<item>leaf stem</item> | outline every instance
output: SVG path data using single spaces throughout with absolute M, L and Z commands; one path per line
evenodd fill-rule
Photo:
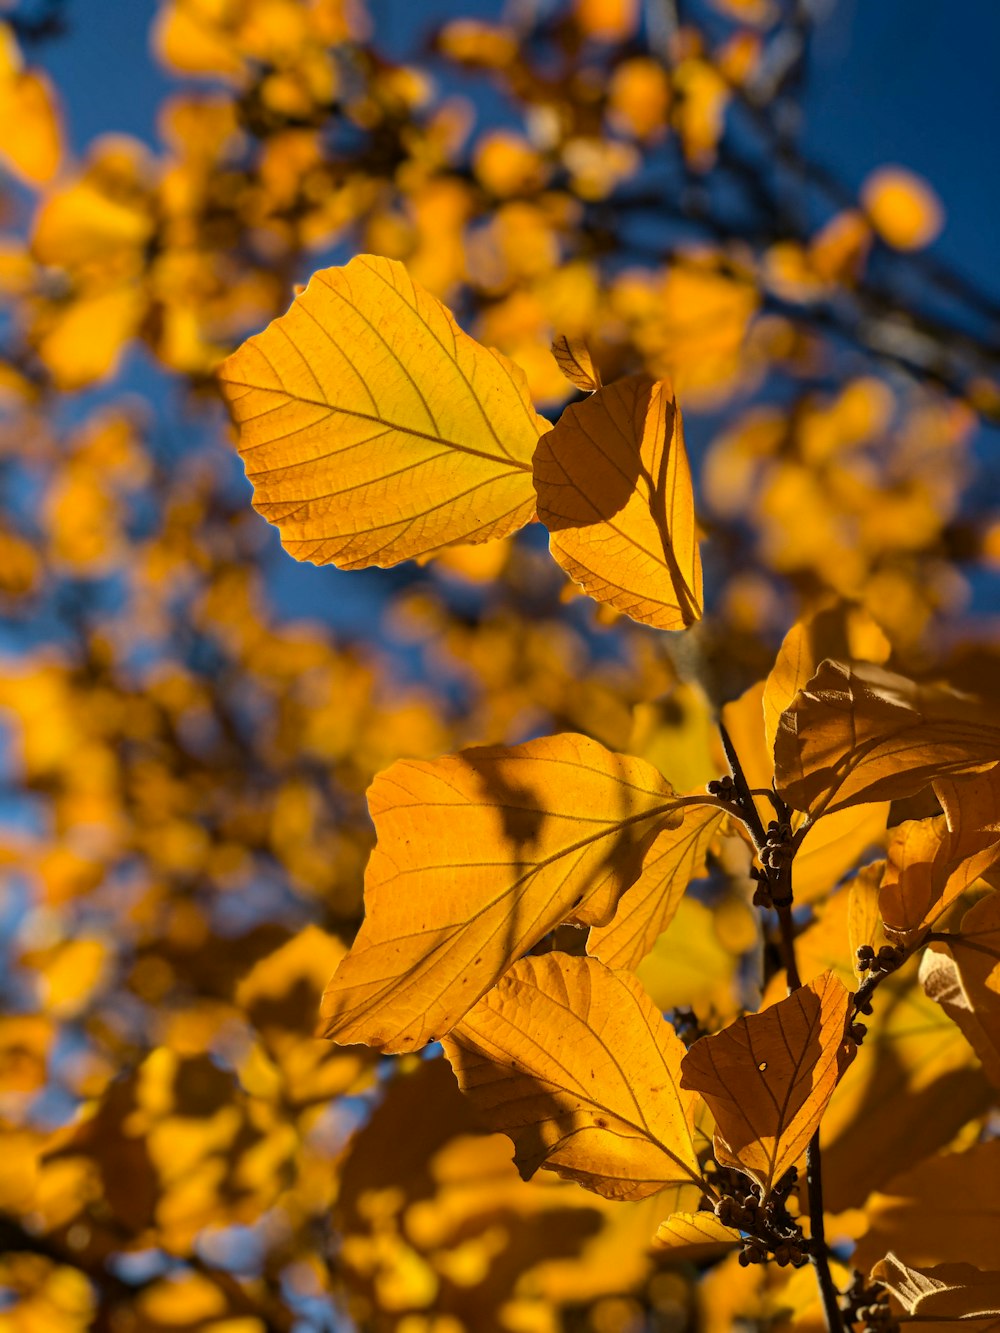
M 829 1333 L 844 1333 L 844 1324 L 839 1304 L 838 1292 L 831 1273 L 825 1233 L 820 1142 L 820 1131 L 817 1127 L 806 1149 L 806 1191 L 810 1225 L 810 1259 L 815 1271 Z M 790 993 L 802 986 L 795 949 L 795 925 L 792 913 L 792 865 L 799 843 L 792 843 L 792 857 L 774 872 L 764 863 L 770 886 L 776 890 L 774 906 L 779 925 L 782 959 L 785 965 L 788 988 Z M 721 721 L 719 725 L 723 746 L 732 774 L 742 819 L 760 854 L 768 844 L 768 838 L 731 738 Z

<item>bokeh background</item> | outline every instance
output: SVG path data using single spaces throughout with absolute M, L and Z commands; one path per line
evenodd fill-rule
M 711 710 L 762 677 L 796 615 L 836 604 L 848 641 L 879 631 L 901 668 L 931 674 L 971 647 L 993 652 L 998 627 L 1000 302 L 995 253 L 998 8 L 917 0 L 508 0 L 507 4 L 341 0 L 8 1 L 0 5 L 0 911 L 0 1328 L 41 1333 L 369 1329 L 421 1333 L 728 1328 L 736 1311 L 756 1327 L 817 1319 L 810 1275 L 666 1268 L 647 1248 L 662 1205 L 611 1205 L 559 1181 L 519 1182 L 506 1140 L 480 1132 L 440 1061 L 333 1048 L 313 1037 L 320 990 L 357 929 L 370 835 L 364 788 L 392 759 L 571 728 L 658 762 L 682 790 L 711 772 Z M 565 584 L 537 524 L 505 543 L 449 550 L 428 565 L 348 573 L 295 564 L 254 510 L 212 375 L 221 357 L 287 307 L 297 282 L 362 250 L 398 258 L 476 334 L 525 367 L 537 406 L 552 418 L 573 395 L 547 350 L 554 333 L 586 338 L 607 379 L 643 367 L 673 376 L 684 411 L 705 545 L 708 616 L 689 636 L 662 635 L 604 614 Z M 757 940 L 736 861 L 687 904 L 649 982 L 663 1008 L 691 1007 L 700 1023 L 720 1025 L 746 1002 L 746 956 Z M 940 1054 L 930 1064 L 896 1032 L 893 1055 L 919 1082 L 931 1153 L 986 1105 L 965 1039 L 929 1005 Z M 863 1178 L 845 1173 L 836 1208 L 857 1211 L 897 1164 L 868 1151 Z M 833 1129 L 844 1162 L 855 1144 L 846 1110 Z

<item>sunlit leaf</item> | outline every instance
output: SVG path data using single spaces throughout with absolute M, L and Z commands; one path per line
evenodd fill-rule
M 690 881 L 704 874 L 706 854 L 726 815 L 710 804 L 689 806 L 685 809 L 683 821 L 678 827 L 662 831 L 647 852 L 640 877 L 622 896 L 614 916 L 607 925 L 591 928 L 586 951 L 610 967 L 634 969 L 652 949 L 658 935 L 666 930 Z
M 587 401 L 569 406 L 553 429 L 541 439 L 535 454 L 534 471 L 539 517 L 551 531 L 550 548 L 555 559 L 588 594 L 637 620 L 661 629 L 684 629 L 699 619 L 702 612 L 702 572 L 697 540 L 691 477 L 684 444 L 681 415 L 668 382 L 634 374 L 597 390 Z
M 938 1004 L 959 1027 L 981 1061 L 984 1072 L 995 1086 L 1000 1088 L 1000 892 L 993 891 L 973 905 L 965 914 L 959 929 L 948 934 L 947 939 L 934 942 L 923 954 L 920 965 L 920 980 L 927 995 Z
M 844 1037 L 850 994 L 834 975 L 828 972 L 767 1009 L 736 1021 L 721 1032 L 698 1040 L 684 1057 L 682 1086 L 702 1093 L 716 1119 L 716 1159 L 755 1178 L 766 1192 L 803 1153 L 840 1078 L 853 1058 L 855 1045 Z
M 740 1243 L 742 1238 L 739 1230 L 725 1225 L 711 1212 L 703 1211 L 695 1213 L 675 1213 L 659 1225 L 655 1237 L 655 1243 L 658 1250 L 665 1251 L 669 1260 L 682 1260 L 695 1263 L 717 1257 Z
M 235 352 L 220 369 L 220 381 L 239 429 L 239 447 L 255 491 L 255 507 L 281 531 L 286 550 L 299 559 L 351 568 L 391 565 L 455 542 L 475 542 L 508 535 L 533 517 L 530 460 L 539 434 L 548 425 L 532 409 L 522 372 L 498 352 L 485 349 L 464 333 L 443 304 L 414 284 L 401 263 L 363 254 L 344 267 L 318 271 L 287 312 Z
M 542 1165 L 611 1199 L 641 1199 L 666 1185 L 700 1179 L 693 1138 L 695 1097 L 683 1094 L 678 1083 L 684 1047 L 633 976 L 607 968 L 597 960 L 554 953 L 521 959 L 467 1015 L 444 1044 L 462 1088 L 489 1126 L 509 1134 L 516 1144 L 515 1161 L 526 1180 Z
M 638 877 L 645 849 L 660 828 L 678 825 L 682 816 L 672 789 L 648 763 L 612 753 L 585 737 L 565 733 L 511 748 L 483 747 L 429 762 L 401 761 L 377 777 L 368 794 L 379 840 L 366 872 L 366 918 L 350 952 L 338 967 L 324 997 L 325 1034 L 341 1042 L 361 1041 L 388 1051 L 415 1049 L 443 1035 L 501 975 L 507 966 L 561 921 L 597 926 L 608 921 L 622 892 Z
M 560 335 L 553 342 L 551 350 L 556 362 L 566 379 L 578 389 L 584 392 L 593 393 L 601 387 L 601 380 L 586 344 L 582 339 Z
M 877 666 L 826 661 L 780 719 L 775 744 L 775 775 L 780 794 L 794 808 L 815 815 L 832 812 L 860 802 L 897 799 L 917 793 L 938 778 L 990 769 L 1000 757 L 1000 717 L 988 702 L 945 685 L 922 685 Z
M 861 198 L 871 222 L 885 241 L 896 249 L 905 251 L 921 249 L 934 242 L 944 224 L 944 211 L 939 199 L 929 184 L 919 176 L 901 167 L 884 166 L 871 173 L 862 185 Z

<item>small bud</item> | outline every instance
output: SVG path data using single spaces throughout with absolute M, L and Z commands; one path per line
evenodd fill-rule
M 750 1265 L 751 1259 L 748 1251 L 744 1249 L 738 1254 L 738 1262 L 741 1267 L 746 1267 Z
M 873 1014 L 873 1003 L 869 1000 L 865 1000 L 857 1006 L 859 1012 L 867 1016 Z
M 791 1253 L 787 1245 L 781 1243 L 774 1251 L 774 1259 L 779 1267 L 787 1267 L 791 1260 Z
M 848 1030 L 850 1036 L 856 1044 L 860 1045 L 863 1041 L 868 1029 L 865 1025 L 859 1022 L 856 1022 L 851 1024 Z

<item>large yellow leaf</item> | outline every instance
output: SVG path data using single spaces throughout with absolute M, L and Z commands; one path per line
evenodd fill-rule
M 681 825 L 660 833 L 648 851 L 638 880 L 622 895 L 613 918 L 606 926 L 593 927 L 588 938 L 587 952 L 611 967 L 634 969 L 652 949 L 658 936 L 667 929 L 690 881 L 704 874 L 707 851 L 726 815 L 717 808 L 706 804 L 686 807 Z
M 889 842 L 887 866 L 879 901 L 885 927 L 897 940 L 909 945 L 977 878 L 1000 860 L 1000 767 L 985 773 L 933 783 L 944 812 L 942 817 L 904 822 L 896 827 Z
M 363 1042 L 391 1052 L 414 1049 L 444 1035 L 515 960 L 560 922 L 599 925 L 609 920 L 622 893 L 639 875 L 644 851 L 660 828 L 681 822 L 679 799 L 657 771 L 642 760 L 613 754 L 593 740 L 565 733 L 513 747 L 481 747 L 433 761 L 399 761 L 375 779 L 367 797 L 379 839 L 366 871 L 366 918 L 349 954 L 339 965 L 323 999 L 327 1035 L 342 1043 Z
M 818 1125 L 838 1081 L 854 1056 L 854 1043 L 844 1037 L 850 994 L 836 976 L 829 971 L 766 1010 L 738 1020 L 723 1031 L 695 1042 L 684 1059 L 682 1086 L 702 1093 L 716 1119 L 716 1159 L 722 1164 L 732 1166 L 759 1181 L 765 1192 L 797 1161 Z
M 878 666 L 827 661 L 780 718 L 775 743 L 775 776 L 779 792 L 792 807 L 815 816 L 863 802 L 891 800 L 915 794 L 939 778 L 988 769 L 1000 761 L 1000 714 L 988 701 L 940 684 L 921 685 Z
M 230 356 L 220 370 L 221 385 L 239 429 L 239 448 L 255 490 L 254 507 L 279 528 L 285 548 L 298 559 L 348 568 L 391 565 L 457 542 L 478 542 L 510 534 L 533 517 L 531 457 L 545 422 L 532 409 L 523 372 L 498 352 L 482 347 L 460 329 L 446 307 L 415 284 L 399 262 L 362 254 L 343 267 L 318 271 L 287 312 Z
M 525 1180 L 543 1166 L 608 1198 L 639 1200 L 670 1184 L 700 1180 L 694 1141 L 694 1096 L 681 1090 L 679 1079 L 684 1046 L 632 975 L 610 970 L 597 960 L 554 953 L 521 959 L 469 1013 L 445 1041 L 445 1051 L 466 1094 L 489 1127 L 509 1134 L 515 1145 L 515 1161 Z
M 598 389 L 584 402 L 567 407 L 555 428 L 542 438 L 533 458 L 539 517 L 551 531 L 551 553 L 568 574 L 593 597 L 643 623 L 667 630 L 684 629 L 702 615 L 702 571 L 697 541 L 692 485 L 679 409 L 669 384 L 638 373 Z

